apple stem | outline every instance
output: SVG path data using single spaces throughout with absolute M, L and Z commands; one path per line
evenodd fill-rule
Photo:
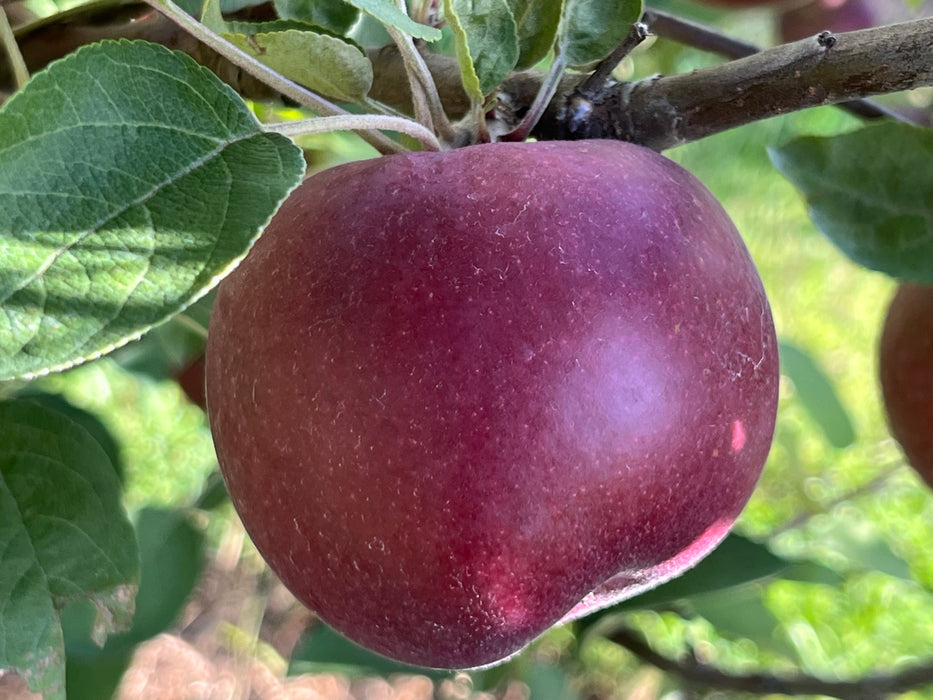
M 434 133 L 423 125 L 410 119 L 388 115 L 361 115 L 348 114 L 312 118 L 264 125 L 264 131 L 278 133 L 293 138 L 305 135 L 344 130 L 348 131 L 389 130 L 400 132 L 415 138 L 429 150 L 436 151 L 441 150 L 441 145 Z
M 437 133 L 446 143 L 452 143 L 455 138 L 455 131 L 447 116 L 442 104 L 436 84 L 423 58 L 415 45 L 412 37 L 387 24 L 385 27 L 399 50 L 409 82 L 416 119 L 427 128 Z M 407 12 L 405 0 L 396 0 L 400 11 Z
M 283 76 L 224 39 L 184 11 L 171 0 L 143 0 L 149 5 L 166 16 L 210 48 L 232 63 L 298 104 L 311 109 L 325 116 L 354 116 L 331 102 Z M 358 134 L 381 153 L 385 154 L 402 152 L 408 150 L 379 132 L 362 132 Z

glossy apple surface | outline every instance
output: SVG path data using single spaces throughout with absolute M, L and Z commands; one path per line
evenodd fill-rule
M 652 151 L 625 143 L 593 141 L 481 145 L 438 154 L 407 154 L 348 164 L 313 176 L 289 198 L 240 267 L 221 284 L 212 316 L 207 351 L 208 410 L 219 460 L 234 503 L 256 545 L 287 586 L 325 621 L 357 643 L 401 661 L 430 667 L 465 668 L 488 664 L 514 653 L 555 623 L 658 584 L 697 562 L 725 535 L 753 490 L 771 444 L 778 385 L 778 358 L 769 306 L 753 263 L 731 221 L 707 190 L 681 167 Z
M 905 283 L 900 285 L 890 304 L 883 328 L 879 352 L 880 378 L 884 402 L 892 434 L 900 443 L 908 461 L 925 481 L 933 488 L 933 287 L 912 283 Z

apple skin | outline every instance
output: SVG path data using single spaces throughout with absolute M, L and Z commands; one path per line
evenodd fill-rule
M 221 469 L 236 508 L 259 551 L 294 594 L 341 634 L 377 652 L 414 665 L 443 668 L 476 668 L 509 657 L 553 625 L 662 583 L 697 562 L 725 536 L 754 488 L 770 447 L 776 411 L 779 361 L 770 311 L 758 274 L 733 224 L 711 194 L 687 171 L 651 150 L 618 141 L 485 144 L 447 152 L 397 155 L 335 167 L 309 179 L 288 199 L 244 261 L 219 287 L 207 344 L 208 411 Z
M 892 434 L 900 444 L 908 461 L 927 484 L 933 489 L 933 287 L 915 283 L 901 283 L 890 304 L 883 327 L 879 351 L 879 372 L 883 398 Z

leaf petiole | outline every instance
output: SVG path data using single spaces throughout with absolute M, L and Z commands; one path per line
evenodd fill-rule
M 266 125 L 262 127 L 268 132 L 274 132 L 292 138 L 304 135 L 341 130 L 363 131 L 380 129 L 396 131 L 414 137 L 429 150 L 436 151 L 441 150 L 441 145 L 436 136 L 427 128 L 411 119 L 386 115 L 360 115 L 346 114 L 312 118 Z
M 229 61 L 268 85 L 281 94 L 314 111 L 326 116 L 352 116 L 349 112 L 283 76 L 235 46 L 189 15 L 171 0 L 144 0 L 152 7 L 166 16 Z M 384 154 L 402 152 L 407 149 L 380 133 L 362 132 L 358 135 Z

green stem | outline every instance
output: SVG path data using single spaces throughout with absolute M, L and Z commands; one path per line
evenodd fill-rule
M 172 320 L 176 322 L 180 325 L 193 332 L 202 338 L 206 339 L 208 334 L 208 329 L 203 325 L 186 314 L 182 312 L 175 315 Z
M 385 26 L 399 50 L 410 85 L 414 110 L 417 120 L 428 128 L 436 131 L 449 144 L 454 140 L 455 132 L 445 112 L 434 80 L 423 58 L 415 46 L 412 37 L 391 26 Z M 401 11 L 406 11 L 404 0 L 396 0 Z
M 20 89 L 29 81 L 29 73 L 22 55 L 20 51 L 11 26 L 4 10 L 0 5 L 0 44 L 6 52 L 14 78 L 16 89 Z
M 512 131 L 504 135 L 501 140 L 508 141 L 525 141 L 544 113 L 557 91 L 559 87 L 567 65 L 565 53 L 558 51 L 527 113 L 517 127 Z
M 436 151 L 441 150 L 441 145 L 434 133 L 422 125 L 409 119 L 385 115 L 356 115 L 348 114 L 321 117 L 264 125 L 265 131 L 278 133 L 292 138 L 304 135 L 341 130 L 357 131 L 378 129 L 395 131 L 409 135 L 421 142 L 429 150 Z
M 281 94 L 291 99 L 295 102 L 325 116 L 353 116 L 343 109 L 288 79 L 230 43 L 185 12 L 171 0 L 145 0 L 146 3 L 165 15 L 210 48 L 232 63 L 268 85 Z M 405 148 L 382 134 L 361 131 L 358 135 L 384 154 L 402 152 Z

